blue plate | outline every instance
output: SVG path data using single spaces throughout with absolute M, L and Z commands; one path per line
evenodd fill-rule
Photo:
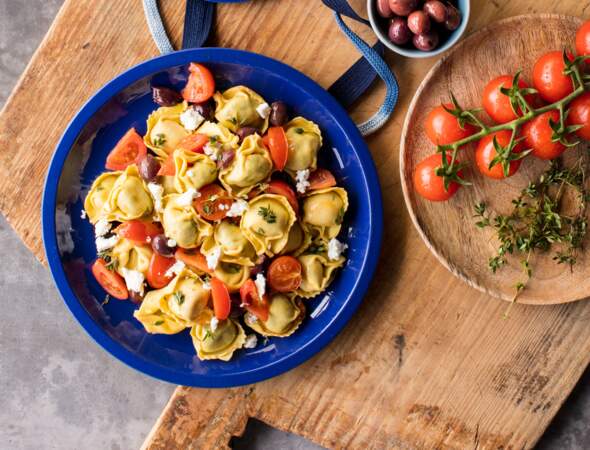
M 94 340 L 115 357 L 141 372 L 176 384 L 204 387 L 228 387 L 254 383 L 280 374 L 307 360 L 330 342 L 348 321 L 360 303 L 372 277 L 379 254 L 382 232 L 382 205 L 377 173 L 364 140 L 344 110 L 325 90 L 303 74 L 279 62 L 253 53 L 228 49 L 207 48 L 180 51 L 155 58 L 132 68 L 108 83 L 89 100 L 73 119 L 58 145 L 50 166 L 45 186 L 42 209 L 44 246 L 51 271 L 57 287 L 74 316 Z M 111 300 L 103 305 L 105 293 L 92 277 L 89 268 L 96 256 L 92 226 L 81 218 L 82 203 L 92 181 L 103 171 L 106 157 L 118 140 L 132 126 L 142 134 L 146 131 L 146 118 L 157 105 L 151 100 L 151 85 L 164 85 L 180 88 L 186 83 L 188 63 L 192 61 L 204 62 L 215 75 L 218 88 L 224 89 L 233 85 L 243 84 L 257 91 L 268 101 L 283 100 L 292 108 L 292 115 L 301 115 L 318 123 L 324 137 L 324 145 L 320 153 L 320 165 L 329 168 L 349 193 L 350 207 L 344 222 L 342 239 L 349 245 L 347 262 L 327 291 L 307 304 L 308 316 L 296 333 L 285 339 L 272 338 L 253 349 L 238 351 L 230 362 L 212 361 L 201 362 L 197 359 L 188 331 L 172 336 L 148 334 L 132 316 L 135 305 L 128 301 Z

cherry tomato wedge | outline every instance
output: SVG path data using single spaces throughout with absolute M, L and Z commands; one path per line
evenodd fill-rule
M 215 89 L 215 82 L 212 73 L 203 65 L 196 63 L 190 63 L 189 68 L 189 77 L 186 86 L 182 91 L 182 95 L 185 100 L 192 103 L 201 103 L 206 101 L 213 96 Z
M 173 279 L 174 275 L 173 274 L 167 275 L 165 274 L 176 261 L 175 257 L 165 257 L 155 252 L 154 252 L 150 261 L 146 278 L 148 283 L 152 288 L 157 289 L 164 287 Z
M 268 320 L 269 314 L 269 306 L 266 294 L 262 299 L 261 299 L 253 279 L 249 279 L 240 287 L 240 295 L 241 301 L 247 311 L 256 316 L 260 320 L 264 322 Z
M 190 250 L 179 248 L 178 247 L 174 255 L 176 259 L 181 261 L 187 265 L 201 272 L 209 273 L 213 272 L 209 268 L 207 264 L 206 258 L 199 250 L 193 249 Z
M 558 101 L 573 92 L 574 88 L 571 78 L 563 73 L 565 68 L 562 51 L 553 51 L 545 54 L 538 59 L 533 67 L 533 85 L 538 91 L 541 98 L 550 103 Z M 570 53 L 568 57 L 573 59 Z
M 435 170 L 442 165 L 442 154 L 436 153 L 422 160 L 416 167 L 413 177 L 414 186 L 419 195 L 427 199 L 433 201 L 446 201 L 456 193 L 461 185 L 453 181 L 448 185 L 448 190 L 445 190 L 442 176 L 436 175 Z M 447 154 L 447 160 L 450 164 L 451 156 Z M 457 174 L 461 177 L 461 171 Z
M 337 185 L 335 178 L 329 170 L 321 168 L 319 168 L 312 172 L 311 171 L 308 181 L 310 184 L 309 189 L 312 190 L 323 189 L 335 186 Z
M 509 143 L 511 138 L 512 132 L 508 130 L 501 130 L 482 138 L 478 143 L 475 153 L 475 158 L 479 171 L 484 175 L 491 178 L 498 179 L 506 178 L 501 163 L 497 163 L 490 168 L 489 165 L 497 155 L 493 142 L 494 136 L 499 146 L 506 147 Z M 522 160 L 511 160 L 509 167 L 508 177 L 514 175 L 518 170 L 521 164 Z M 518 153 L 525 149 L 521 141 L 514 147 L 513 152 Z
M 138 163 L 147 155 L 147 149 L 142 138 L 137 132 L 135 128 L 131 128 L 119 141 L 107 157 L 106 164 L 106 168 L 110 170 L 125 170 L 129 165 Z
M 223 219 L 226 215 L 229 208 L 233 203 L 233 201 L 225 190 L 217 184 L 210 184 L 199 190 L 201 195 L 195 199 L 194 204 L 197 211 L 205 220 L 216 221 Z
M 527 148 L 532 148 L 532 154 L 538 158 L 547 160 L 556 158 L 565 152 L 567 148 L 559 142 L 552 142 L 553 131 L 550 126 L 549 119 L 557 123 L 559 120 L 559 113 L 555 110 L 551 110 L 536 117 L 522 126 L 522 134 L 525 138 L 525 143 Z
M 185 150 L 191 151 L 199 153 L 204 153 L 203 147 L 209 142 L 209 136 L 202 134 L 196 133 L 198 134 L 192 134 L 182 139 L 179 143 L 179 147 Z
M 502 75 L 490 81 L 485 87 L 483 91 L 482 100 L 483 106 L 487 114 L 497 123 L 506 123 L 516 119 L 517 117 L 512 108 L 509 97 L 500 91 L 501 88 L 508 88 L 512 87 L 513 77 L 509 75 Z M 525 97 L 530 106 L 534 106 L 534 96 L 530 95 Z M 527 88 L 528 84 L 523 80 L 519 78 L 518 83 L 519 88 Z M 522 113 L 519 108 L 518 112 L 520 117 Z
M 583 125 L 580 129 L 575 132 L 578 136 L 586 140 L 590 140 L 590 92 L 585 92 L 573 100 L 569 105 L 569 113 L 567 117 L 567 125 Z
M 215 317 L 220 320 L 225 320 L 229 315 L 231 308 L 231 299 L 226 285 L 220 280 L 216 278 L 212 278 L 210 282 L 211 288 L 211 293 L 213 302 L 213 306 Z
M 268 140 L 268 146 L 271 156 L 271 158 L 277 170 L 282 171 L 287 163 L 288 153 L 288 143 L 286 135 L 282 127 L 270 127 L 267 132 Z
M 269 139 L 268 134 L 265 134 L 262 138 L 263 143 L 268 149 L 270 145 L 269 143 Z
M 280 292 L 292 292 L 299 288 L 302 280 L 302 267 L 299 261 L 295 258 L 291 256 L 280 256 L 272 261 L 269 266 L 267 272 L 268 283 L 273 290 Z
M 427 135 L 433 144 L 438 145 L 446 145 L 462 139 L 469 136 L 477 131 L 473 125 L 467 123 L 461 128 L 457 118 L 450 113 L 441 104 L 432 110 L 427 116 L 424 124 Z M 452 104 L 444 104 L 446 108 L 453 109 Z
M 161 165 L 161 166 L 157 174 L 159 176 L 174 176 L 176 172 L 174 159 L 173 157 L 173 153 L 171 153 Z
M 273 180 L 269 182 L 269 183 L 267 188 L 265 192 L 284 196 L 292 207 L 297 215 L 299 211 L 299 206 L 296 195 L 292 188 L 285 182 L 281 180 Z
M 152 238 L 163 232 L 161 226 L 153 222 L 142 220 L 132 220 L 130 221 L 124 222 L 118 226 L 115 230 L 120 237 L 128 239 L 135 242 L 145 244 L 150 242 Z
M 124 279 L 117 273 L 108 269 L 107 264 L 103 258 L 98 258 L 93 264 L 91 269 L 94 277 L 104 290 L 113 297 L 122 300 L 128 299 L 129 295 Z
M 575 43 L 576 51 L 579 56 L 586 56 L 590 55 L 590 20 L 584 22 L 578 30 L 576 34 Z

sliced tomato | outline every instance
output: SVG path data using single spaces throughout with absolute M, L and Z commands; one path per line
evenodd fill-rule
M 241 301 L 247 311 L 256 316 L 260 320 L 264 322 L 268 320 L 269 312 L 269 305 L 266 295 L 260 298 L 258 291 L 254 282 L 252 279 L 248 279 L 240 288 L 240 293 Z
M 199 271 L 207 273 L 212 273 L 207 264 L 206 258 L 199 250 L 193 249 L 190 250 L 179 248 L 178 247 L 174 255 L 176 259 L 181 261 L 187 265 Z
M 157 174 L 159 176 L 174 176 L 176 172 L 174 159 L 173 157 L 173 153 L 169 154 L 166 160 L 162 163 L 160 168 Z
M 272 261 L 269 266 L 267 272 L 267 276 L 270 287 L 276 291 L 285 293 L 294 291 L 299 288 L 302 280 L 302 267 L 300 262 L 295 258 L 291 256 L 280 256 Z
M 186 150 L 195 152 L 200 153 L 204 153 L 203 147 L 209 142 L 209 136 L 202 134 L 196 133 L 198 134 L 192 134 L 182 139 L 179 144 L 179 147 Z
M 335 178 L 329 170 L 321 168 L 319 168 L 310 174 L 308 181 L 310 184 L 309 189 L 312 190 L 323 189 L 335 186 L 337 185 Z
M 287 163 L 288 153 L 288 143 L 286 135 L 282 127 L 269 127 L 267 134 L 268 146 L 272 160 L 277 170 L 282 171 Z
M 195 63 L 190 63 L 189 68 L 189 75 L 186 86 L 182 91 L 182 95 L 185 100 L 192 103 L 201 103 L 206 101 L 213 96 L 215 89 L 215 82 L 211 71 L 201 64 Z
M 205 220 L 216 221 L 223 219 L 226 215 L 229 208 L 233 203 L 233 201 L 225 190 L 220 186 L 216 184 L 210 184 L 199 190 L 201 195 L 195 199 L 194 204 L 197 211 Z
M 213 306 L 215 317 L 220 320 L 224 320 L 228 317 L 231 310 L 231 299 L 226 285 L 220 280 L 216 278 L 212 278 L 210 282 L 211 288 L 211 293 L 213 302 Z
M 150 261 L 146 278 L 148 283 L 152 288 L 157 289 L 164 287 L 173 279 L 174 275 L 173 274 L 167 275 L 165 274 L 176 261 L 175 257 L 165 257 L 155 252 L 154 252 Z
M 269 183 L 267 188 L 265 192 L 284 196 L 292 207 L 297 215 L 299 211 L 299 206 L 297 198 L 295 193 L 291 187 L 285 182 L 281 180 L 273 180 L 269 182 Z
M 268 149 L 270 145 L 269 141 L 269 137 L 268 134 L 265 134 L 262 138 L 263 143 Z
M 115 230 L 120 237 L 128 239 L 135 242 L 145 244 L 150 242 L 152 238 L 163 232 L 163 231 L 160 225 L 156 223 L 144 220 L 132 220 L 130 221 L 124 222 L 118 226 Z
M 135 128 L 131 128 L 119 141 L 107 157 L 106 164 L 106 168 L 110 170 L 125 170 L 130 164 L 137 164 L 147 155 L 147 149 L 142 138 L 137 132 Z
M 95 278 L 104 290 L 113 297 L 122 300 L 128 299 L 129 295 L 124 279 L 117 273 L 108 269 L 106 261 L 99 257 L 93 264 L 91 269 Z

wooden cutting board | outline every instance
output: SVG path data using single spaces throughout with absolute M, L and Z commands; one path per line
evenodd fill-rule
M 506 321 L 501 318 L 507 305 L 467 286 L 442 267 L 420 240 L 404 208 L 399 178 L 398 145 L 404 116 L 415 89 L 436 59 L 411 60 L 388 54 L 388 59 L 402 86 L 398 108 L 388 126 L 367 140 L 380 173 L 385 209 L 385 239 L 377 275 L 358 313 L 333 343 L 310 361 L 289 373 L 254 386 L 225 390 L 178 388 L 143 446 L 152 449 L 226 449 L 232 435 L 241 435 L 249 417 L 255 417 L 277 428 L 297 433 L 329 448 L 459 448 L 532 448 L 588 364 L 590 357 L 590 303 L 584 301 L 562 306 L 538 307 L 515 305 Z M 158 53 L 147 32 L 140 0 L 67 0 L 0 116 L 0 209 L 38 259 L 43 260 L 39 215 L 43 181 L 53 149 L 71 117 L 97 88 L 125 69 Z M 220 6 L 215 38 L 218 45 L 251 50 L 282 60 L 327 86 L 357 58 L 357 53 L 335 26 L 330 12 L 318 2 L 295 0 L 256 0 L 243 4 Z M 583 16 L 588 3 L 571 0 L 473 0 L 469 33 L 495 20 L 523 13 L 546 12 Z M 176 44 L 180 41 L 184 1 L 164 1 L 165 22 Z M 368 117 L 378 107 L 384 90 L 380 84 L 351 113 L 356 120 Z M 358 11 L 364 11 L 364 0 L 353 1 Z M 359 29 L 363 37 L 371 38 L 371 32 Z

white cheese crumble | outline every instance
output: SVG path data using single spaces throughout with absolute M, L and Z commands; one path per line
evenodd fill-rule
M 177 246 L 177 242 L 173 239 L 169 238 L 167 241 L 167 246 L 170 247 L 175 247 Z
M 258 321 L 258 317 L 255 315 L 249 312 L 248 311 L 245 315 L 245 319 L 250 322 L 255 323 Z
M 194 171 L 191 169 L 190 169 L 186 171 L 186 174 L 187 176 L 192 178 L 194 175 Z
M 80 215 L 81 220 L 82 219 L 86 219 L 87 218 L 87 214 L 85 210 L 83 208 Z
M 189 131 L 193 131 L 197 129 L 202 122 L 204 122 L 204 117 L 192 107 L 190 107 L 180 114 L 179 119 L 185 129 Z
M 244 344 L 244 348 L 249 348 L 247 349 L 255 348 L 257 345 L 257 337 L 255 334 L 251 334 L 247 336 Z
M 187 191 L 181 194 L 177 197 L 176 202 L 179 206 L 191 206 L 194 199 L 195 198 L 200 196 L 200 193 L 193 188 L 189 188 Z
M 162 199 L 164 191 L 163 187 L 156 183 L 148 183 L 147 186 L 150 193 L 153 199 L 155 211 L 159 213 L 163 212 L 163 208 Z
M 166 278 L 167 277 L 171 277 L 176 275 L 180 273 L 185 267 L 185 263 L 182 262 L 177 260 L 165 273 Z
M 301 193 L 305 193 L 310 184 L 308 180 L 310 173 L 309 169 L 305 169 L 303 170 L 298 170 L 296 173 L 296 186 L 297 192 Z
M 339 259 L 342 253 L 348 248 L 347 244 L 342 243 L 335 238 L 332 238 L 328 243 L 328 250 L 327 254 L 329 260 L 335 260 Z
M 271 111 L 271 107 L 265 102 L 256 107 L 256 111 L 261 118 L 265 119 L 270 116 Z
M 95 235 L 96 237 L 100 237 L 104 236 L 109 232 L 111 228 L 111 225 L 106 219 L 102 218 L 96 222 L 95 227 Z
M 248 206 L 248 202 L 242 199 L 238 199 L 231 205 L 226 215 L 228 217 L 237 217 L 242 216 L 245 211 L 247 210 Z
M 207 279 L 202 282 L 202 286 L 204 290 L 209 291 L 211 290 L 210 280 L 208 279 Z
M 261 298 L 262 299 L 266 292 L 266 280 L 265 276 L 261 273 L 258 273 L 255 279 L 255 284 L 258 292 L 259 298 Z
M 116 245 L 119 239 L 120 238 L 116 235 L 114 235 L 108 238 L 106 238 L 101 236 L 97 237 L 95 241 L 97 250 L 98 253 L 108 250 Z
M 218 157 L 219 148 L 217 145 L 211 144 L 209 141 L 203 148 L 204 154 L 208 156 L 213 161 L 217 161 Z
M 219 321 L 214 315 L 211 319 L 210 323 L 210 327 L 211 331 L 215 332 L 218 327 Z
M 208 268 L 212 270 L 215 270 L 218 264 L 221 254 L 221 247 L 217 246 L 213 248 L 213 250 L 207 256 L 206 254 L 206 259 Z
M 122 267 L 121 272 L 125 281 L 128 290 L 136 292 L 143 295 L 144 289 L 144 275 L 140 272 L 135 270 L 131 270 L 124 267 Z

